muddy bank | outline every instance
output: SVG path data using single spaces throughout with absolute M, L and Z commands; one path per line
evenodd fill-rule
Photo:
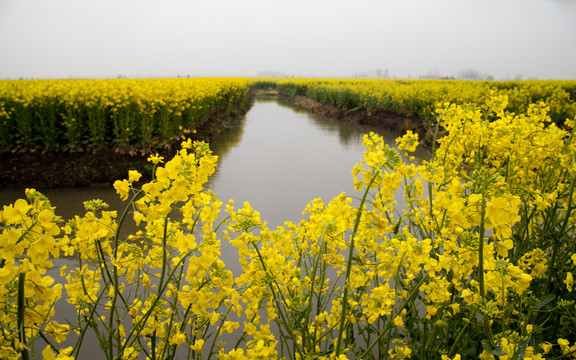
M 116 180 L 126 178 L 129 170 L 136 169 L 143 174 L 143 182 L 151 179 L 152 165 L 146 160 L 151 153 L 159 153 L 166 160 L 171 159 L 179 148 L 182 138 L 177 137 L 148 149 L 100 149 L 88 152 L 47 151 L 41 152 L 14 152 L 0 154 L 0 187 L 18 187 L 43 188 L 85 186 L 108 186 Z M 254 90 L 244 99 L 226 109 L 222 108 L 197 123 L 196 133 L 187 135 L 190 139 L 211 142 L 232 120 L 241 118 L 251 107 L 255 98 L 275 98 L 297 108 L 326 116 L 360 124 L 365 124 L 400 133 L 410 130 L 417 132 L 424 143 L 431 143 L 431 131 L 424 126 L 424 122 L 418 118 L 386 111 L 370 112 L 363 108 L 343 109 L 335 105 L 325 104 L 315 101 L 303 96 L 288 96 L 280 94 L 275 90 Z
M 0 153 L 0 187 L 15 187 L 44 188 L 86 186 L 107 186 L 116 180 L 126 178 L 129 170 L 136 169 L 143 174 L 142 180 L 147 181 L 151 179 L 152 165 L 147 160 L 151 153 L 159 153 L 166 160 L 171 159 L 180 147 L 182 137 L 176 137 L 145 149 L 102 149 L 86 152 L 52 151 L 18 152 Z M 196 132 L 187 134 L 187 138 L 209 142 L 217 136 L 232 120 L 242 118 L 253 104 L 253 95 L 249 94 L 246 98 L 227 108 L 218 109 L 212 114 L 199 121 L 196 125 Z
M 282 100 L 299 109 L 310 111 L 314 113 L 329 117 L 340 119 L 354 123 L 374 126 L 383 129 L 400 133 L 404 133 L 408 130 L 418 133 L 422 143 L 428 145 L 432 144 L 433 138 L 433 130 L 422 120 L 418 117 L 381 110 L 377 111 L 371 112 L 363 108 L 343 109 L 336 105 L 321 103 L 301 95 L 289 96 L 279 93 L 275 94 Z

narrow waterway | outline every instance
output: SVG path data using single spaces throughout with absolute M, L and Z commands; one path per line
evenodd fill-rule
M 249 201 L 253 208 L 261 213 L 261 218 L 273 229 L 286 221 L 299 222 L 307 203 L 319 197 L 327 202 L 342 192 L 353 193 L 353 179 L 351 173 L 353 166 L 363 158 L 362 135 L 371 131 L 379 132 L 390 146 L 395 146 L 394 139 L 400 134 L 384 133 L 375 129 L 297 111 L 275 100 L 257 100 L 246 116 L 225 130 L 210 146 L 219 159 L 215 174 L 210 179 L 208 187 L 216 193 L 223 203 L 234 198 L 236 207 L 241 207 L 245 201 Z M 56 207 L 56 213 L 65 219 L 84 214 L 83 202 L 92 199 L 102 199 L 110 205 L 109 210 L 123 211 L 126 202 L 122 202 L 113 187 L 95 187 L 51 189 L 40 189 Z M 101 354 L 95 337 L 89 333 L 80 355 L 87 359 L 98 359 Z M 221 258 L 234 273 L 240 272 L 237 251 L 233 248 L 223 245 Z M 24 189 L 0 189 L 0 208 L 24 196 Z M 56 306 L 57 320 L 75 319 L 75 312 L 72 306 L 61 300 Z M 63 282 L 54 268 L 51 272 L 58 282 Z M 58 264 L 66 263 L 65 259 L 60 259 Z M 130 232 L 136 229 L 124 229 Z
M 237 207 L 248 200 L 272 229 L 286 221 L 298 221 L 307 203 L 318 196 L 327 202 L 342 191 L 353 192 L 352 168 L 363 156 L 362 137 L 364 133 L 378 130 L 365 126 L 356 125 L 303 112 L 299 112 L 275 100 L 257 100 L 243 119 L 234 124 L 213 141 L 211 147 L 219 159 L 216 171 L 208 185 L 224 203 L 233 198 Z M 40 189 L 56 207 L 56 213 L 66 219 L 84 213 L 83 202 L 92 199 L 102 199 L 110 205 L 110 210 L 122 211 L 125 204 L 119 198 L 112 186 L 104 187 L 93 187 Z M 0 208 L 24 196 L 24 189 L 6 188 L 0 190 Z M 399 135 L 379 131 L 390 146 L 395 146 L 394 139 Z
M 307 112 L 297 112 L 292 108 L 274 100 L 262 101 L 256 102 L 243 121 L 219 136 L 212 144 L 212 149 L 220 157 L 217 169 L 208 186 L 217 194 L 219 199 L 225 202 L 229 199 L 234 199 L 237 207 L 242 205 L 244 201 L 249 201 L 253 208 L 259 211 L 263 220 L 273 228 L 287 221 L 297 222 L 302 218 L 301 214 L 308 202 L 319 197 L 326 202 L 344 191 L 348 193 L 353 192 L 353 179 L 351 173 L 353 166 L 363 158 L 362 135 L 376 129 L 314 115 Z M 381 133 L 390 146 L 394 146 L 394 140 L 397 134 Z

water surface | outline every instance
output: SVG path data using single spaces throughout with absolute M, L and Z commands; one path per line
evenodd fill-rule
M 212 142 L 211 147 L 219 159 L 216 171 L 207 186 L 218 194 L 218 198 L 225 203 L 230 199 L 234 199 L 237 208 L 247 201 L 258 211 L 271 228 L 288 221 L 298 222 L 307 203 L 319 196 L 326 202 L 344 191 L 350 194 L 353 190 L 353 181 L 351 173 L 353 166 L 363 158 L 362 135 L 376 129 L 297 111 L 274 100 L 257 100 L 244 118 L 226 130 Z M 56 208 L 56 213 L 66 219 L 84 213 L 83 201 L 93 199 L 102 199 L 110 205 L 109 210 L 116 210 L 121 214 L 126 203 L 121 201 L 112 186 L 47 189 L 37 189 L 48 197 Z M 0 188 L 0 207 L 12 203 L 17 199 L 24 197 L 24 189 L 16 188 Z M 394 146 L 394 138 L 400 134 L 380 132 L 390 146 Z
M 320 196 L 326 203 L 342 192 L 353 193 L 353 179 L 351 173 L 353 166 L 363 158 L 362 136 L 375 129 L 297 111 L 274 100 L 258 100 L 245 117 L 234 124 L 212 142 L 211 147 L 219 159 L 215 174 L 210 179 L 207 187 L 214 191 L 223 203 L 234 198 L 237 209 L 248 200 L 272 229 L 286 221 L 298 222 L 307 203 Z M 84 213 L 83 201 L 93 199 L 101 199 L 110 205 L 109 210 L 117 210 L 120 216 L 127 202 L 122 202 L 112 186 L 51 189 L 38 189 L 50 199 L 58 215 L 68 219 Z M 223 243 L 222 250 L 222 259 L 236 275 L 241 271 L 236 250 Z M 82 346 L 81 358 L 96 359 L 101 355 L 95 337 L 90 334 Z M 0 208 L 24 196 L 24 189 L 0 189 Z M 56 305 L 57 320 L 76 318 L 74 309 L 63 300 Z M 398 134 L 379 132 L 388 144 L 393 147 L 395 138 Z M 54 268 L 51 274 L 58 281 L 62 281 Z M 128 220 L 127 225 L 134 227 L 133 222 Z M 60 259 L 58 265 L 66 261 Z
M 297 222 L 301 217 L 301 212 L 312 199 L 320 197 L 326 202 L 343 192 L 353 193 L 353 179 L 351 173 L 353 166 L 363 158 L 362 136 L 374 128 L 356 125 L 295 110 L 273 101 L 257 101 L 240 126 L 229 129 L 213 142 L 212 148 L 216 154 L 220 156 L 218 167 L 208 186 L 216 193 L 221 202 L 233 198 L 237 207 L 248 200 L 254 209 L 260 211 L 263 220 L 267 221 L 270 227 L 281 225 L 285 221 Z M 384 133 L 385 140 L 393 147 L 396 134 Z

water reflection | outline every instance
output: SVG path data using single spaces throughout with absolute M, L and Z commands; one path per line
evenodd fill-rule
M 387 143 L 393 147 L 396 134 L 379 131 L 374 128 L 309 114 L 273 100 L 258 100 L 244 118 L 233 124 L 212 143 L 211 147 L 219 159 L 215 174 L 209 180 L 208 187 L 218 194 L 218 198 L 225 203 L 230 199 L 234 199 L 238 208 L 245 201 L 249 201 L 271 228 L 281 225 L 286 221 L 298 222 L 302 217 L 301 212 L 312 199 L 320 197 L 326 202 L 342 192 L 353 193 L 353 182 L 351 171 L 354 165 L 363 158 L 362 138 L 364 133 L 375 131 L 382 135 Z M 40 189 L 56 207 L 56 213 L 66 219 L 85 213 L 83 202 L 92 199 L 101 199 L 110 205 L 109 210 L 116 210 L 120 215 L 126 205 L 111 186 L 56 189 Z M 234 248 L 223 244 L 222 259 L 236 275 L 240 270 L 237 253 Z M 24 196 L 24 189 L 0 189 L 0 208 Z M 97 341 L 87 341 L 82 353 L 87 358 L 92 358 L 87 354 L 98 354 Z M 64 318 L 74 319 L 74 312 L 70 305 L 60 301 L 57 314 L 72 313 Z M 135 224 L 127 220 L 125 230 L 131 233 L 135 232 Z
M 83 203 L 88 200 L 96 199 L 100 199 L 109 204 L 111 206 L 106 210 L 122 212 L 127 202 L 122 202 L 112 186 L 95 186 L 93 187 L 78 187 L 64 188 L 46 189 L 38 188 L 38 190 L 49 198 L 52 205 L 56 207 L 56 214 L 61 216 L 65 219 L 73 218 L 76 215 L 83 215 L 85 211 Z M 4 188 L 0 190 L 0 207 L 10 204 L 20 198 L 25 198 L 25 189 L 21 188 Z
M 380 131 L 375 128 L 320 116 L 297 110 L 287 104 L 274 100 L 258 100 L 245 117 L 232 124 L 210 146 L 219 158 L 217 168 L 208 185 L 223 203 L 234 198 L 238 207 L 245 201 L 249 201 L 255 209 L 261 212 L 263 218 L 272 228 L 286 221 L 298 221 L 305 206 L 310 200 L 320 197 L 327 201 L 343 191 L 352 192 L 351 168 L 363 158 L 362 135 L 370 131 L 378 132 L 390 146 L 394 146 L 394 140 L 398 134 Z M 58 214 L 66 219 L 84 213 L 83 201 L 99 198 L 110 204 L 109 210 L 123 211 L 126 202 L 122 202 L 113 188 L 109 186 L 51 189 L 38 189 L 50 199 Z M 12 203 L 17 199 L 24 197 L 24 189 L 6 188 L 0 190 L 0 207 Z
M 365 125 L 354 124 L 350 122 L 310 113 L 305 110 L 296 108 L 281 98 L 279 98 L 278 103 L 279 106 L 289 109 L 297 113 L 308 115 L 312 121 L 313 125 L 321 129 L 326 133 L 334 134 L 338 136 L 340 143 L 343 147 L 347 147 L 351 144 L 356 144 L 361 141 L 362 135 L 371 131 L 377 132 L 381 131 L 379 129 Z
M 229 199 L 234 199 L 237 206 L 248 200 L 256 210 L 260 211 L 263 219 L 273 228 L 287 221 L 297 222 L 301 217 L 301 212 L 310 200 L 320 197 L 327 201 L 344 191 L 348 193 L 353 191 L 353 182 L 351 172 L 354 165 L 363 158 L 362 135 L 376 129 L 372 127 L 355 124 L 297 111 L 287 105 L 271 100 L 257 101 L 247 115 L 242 128 L 231 129 L 213 142 L 212 147 L 215 153 L 220 156 L 218 167 L 208 185 L 224 203 Z M 394 146 L 394 140 L 397 134 L 382 134 L 389 146 Z M 234 139 L 235 146 L 230 147 L 229 137 Z

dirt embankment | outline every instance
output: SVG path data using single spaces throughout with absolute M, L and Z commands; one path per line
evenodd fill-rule
M 142 150 L 132 149 L 100 149 L 91 151 L 77 152 L 60 151 L 12 152 L 0 154 L 0 187 L 23 186 L 34 188 L 64 187 L 94 185 L 108 185 L 118 179 L 126 178 L 129 170 L 136 169 L 143 174 L 143 181 L 150 181 L 152 165 L 146 160 L 151 153 L 159 153 L 166 160 L 171 159 L 179 148 L 181 138 L 176 137 L 153 149 Z M 188 136 L 194 140 L 212 141 L 232 120 L 244 116 L 251 106 L 255 96 L 271 98 L 280 97 L 297 108 L 315 113 L 356 123 L 369 125 L 397 132 L 413 131 L 419 133 L 420 138 L 426 143 L 429 132 L 420 118 L 384 111 L 370 112 L 363 108 L 343 109 L 335 105 L 324 104 L 302 96 L 290 97 L 278 94 L 275 90 L 269 91 L 256 91 L 251 93 L 246 101 L 235 105 L 232 112 L 207 117 L 197 124 L 196 133 Z
M 302 109 L 307 110 L 320 115 L 341 119 L 354 123 L 369 125 L 396 132 L 403 133 L 409 130 L 419 134 L 419 138 L 425 143 L 430 143 L 432 139 L 431 136 L 431 131 L 424 121 L 417 117 L 393 112 L 380 110 L 371 112 L 364 108 L 343 109 L 336 105 L 320 103 L 304 96 L 287 96 L 279 94 L 281 98 L 296 107 Z
M 145 149 L 98 149 L 90 151 L 75 151 L 77 152 L 46 150 L 42 151 L 10 152 L 0 154 L 0 187 L 16 187 L 25 186 L 31 188 L 42 188 L 109 185 L 116 180 L 127 178 L 129 170 L 139 170 L 143 175 L 142 180 L 147 181 L 151 179 L 152 164 L 146 160 L 152 153 L 159 153 L 166 160 L 171 159 L 180 147 L 181 137 L 176 137 L 161 144 L 156 144 L 153 148 Z M 232 110 L 218 110 L 214 115 L 208 116 L 196 124 L 196 133 L 186 134 L 187 138 L 209 142 L 213 139 L 224 129 L 230 121 L 244 116 L 253 103 L 252 93 L 248 98 L 234 105 Z

